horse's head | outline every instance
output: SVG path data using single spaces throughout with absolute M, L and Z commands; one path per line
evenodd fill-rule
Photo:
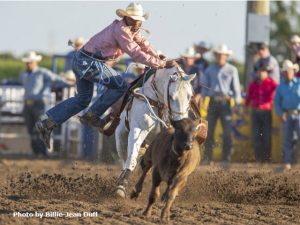
M 188 113 L 190 106 L 190 102 L 193 95 L 193 88 L 190 82 L 195 78 L 196 74 L 188 75 L 177 65 L 173 67 L 168 69 L 162 69 L 161 72 L 164 78 L 164 103 L 168 106 L 170 114 L 172 120 L 177 121 L 188 117 Z

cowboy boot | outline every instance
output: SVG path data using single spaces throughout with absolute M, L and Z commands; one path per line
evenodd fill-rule
M 83 116 L 79 117 L 79 120 L 81 124 L 85 124 L 91 126 L 93 126 L 99 128 L 103 128 L 105 125 L 105 121 L 96 115 L 91 112 L 86 112 Z
M 35 127 L 38 132 L 41 139 L 44 142 L 48 149 L 50 148 L 50 139 L 52 130 L 57 126 L 53 120 L 46 115 L 44 115 L 36 122 Z
M 132 172 L 128 169 L 126 169 L 122 171 L 117 181 L 117 186 L 115 192 L 115 193 L 118 197 L 125 198 L 126 196 L 126 189 L 128 186 L 128 180 Z

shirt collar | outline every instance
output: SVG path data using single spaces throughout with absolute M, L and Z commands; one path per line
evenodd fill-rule
M 28 74 L 32 74 L 36 72 L 37 70 L 38 72 L 39 67 L 37 66 L 36 68 L 31 71 L 32 72 L 27 71 Z
M 297 78 L 295 77 L 294 76 L 293 80 L 289 81 L 285 80 L 285 82 L 287 85 L 291 85 L 297 82 Z

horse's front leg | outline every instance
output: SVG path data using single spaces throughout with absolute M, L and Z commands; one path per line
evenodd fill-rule
M 130 125 L 130 129 L 128 137 L 127 159 L 125 163 L 124 168 L 118 180 L 117 185 L 117 189 L 116 194 L 122 198 L 126 197 L 126 190 L 128 183 L 129 177 L 136 166 L 139 152 L 142 144 L 151 130 L 155 127 L 156 123 L 147 113 L 143 113 L 140 111 L 136 111 L 135 116 L 131 115 Z
M 124 167 L 126 159 L 127 159 L 127 155 L 128 139 L 128 133 L 127 129 L 125 125 L 125 112 L 123 112 L 120 117 L 120 123 L 117 128 L 116 131 L 115 136 L 117 152 L 118 152 L 118 155 L 122 162 L 122 167 Z

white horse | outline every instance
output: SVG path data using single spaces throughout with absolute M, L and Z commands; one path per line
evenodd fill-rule
M 168 114 L 170 118 L 175 121 L 187 118 L 190 107 L 190 102 L 193 95 L 193 88 L 190 82 L 195 78 L 196 74 L 190 75 L 185 74 L 183 70 L 178 66 L 174 66 L 173 68 L 167 69 L 158 69 L 155 74 L 146 81 L 143 87 L 139 89 L 137 93 L 141 93 L 148 98 L 165 105 L 164 115 Z M 127 119 L 129 123 L 129 130 L 127 129 L 125 121 L 127 115 L 126 110 L 122 112 L 120 119 L 120 123 L 117 128 L 115 135 L 117 152 L 123 163 L 123 171 L 129 170 L 132 171 L 135 169 L 137 162 L 138 154 L 141 146 L 147 136 L 147 143 L 151 143 L 158 129 L 153 129 L 158 127 L 160 122 L 153 116 L 145 100 L 135 97 L 133 100 L 131 109 L 129 110 Z M 118 184 L 117 190 L 121 189 L 123 193 L 117 192 L 118 196 L 125 197 L 125 185 Z M 155 107 L 151 107 L 157 116 L 159 110 Z

